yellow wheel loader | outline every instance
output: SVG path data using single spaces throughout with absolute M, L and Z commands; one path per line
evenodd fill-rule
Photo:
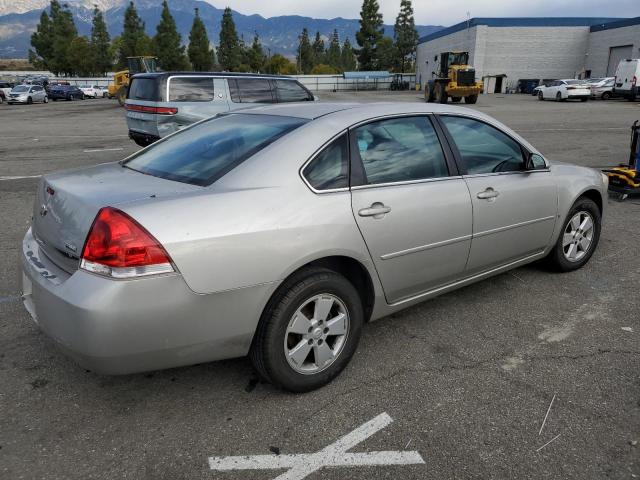
M 156 66 L 157 58 L 152 56 L 138 56 L 134 57 L 127 57 L 128 65 L 128 69 L 116 72 L 114 75 L 113 81 L 108 86 L 108 98 L 117 98 L 120 106 L 124 106 L 128 89 L 130 76 L 139 73 L 151 73 L 157 70 Z
M 432 74 L 434 78 L 426 81 L 424 94 L 426 102 L 446 103 L 450 97 L 453 103 L 460 102 L 463 98 L 466 104 L 475 104 L 483 87 L 481 82 L 476 82 L 475 77 L 475 69 L 468 64 L 469 58 L 468 52 L 444 52 L 439 55 L 439 67 L 437 72 L 433 70 Z

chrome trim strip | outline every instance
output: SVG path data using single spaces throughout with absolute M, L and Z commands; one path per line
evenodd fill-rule
M 396 252 L 383 255 L 380 257 L 382 260 L 386 260 L 409 254 L 431 249 L 452 244 L 458 243 L 464 241 L 472 239 L 472 234 L 463 236 L 434 243 L 416 247 Z
M 485 236 L 524 226 L 551 220 L 555 220 L 555 215 L 549 216 L 531 220 L 514 224 L 480 232 L 473 234 L 473 238 Z
M 527 256 L 512 262 L 480 273 L 445 285 L 396 302 L 388 305 L 392 307 L 400 305 L 414 301 L 426 296 L 434 294 L 466 283 L 471 282 L 483 277 L 502 270 L 506 270 L 513 266 L 544 255 L 545 251 L 543 249 L 537 253 Z
M 431 178 L 406 181 L 392 182 L 376 184 L 364 185 L 359 185 L 351 187 L 351 190 L 359 190 L 371 188 L 376 188 L 394 186 L 398 186 L 409 185 L 451 180 L 458 179 L 458 180 L 464 178 L 461 176 L 446 176 L 444 177 L 437 177 Z
M 550 172 L 549 168 L 544 168 L 546 169 L 530 170 L 512 171 L 502 172 L 479 173 L 477 174 L 467 174 L 463 175 L 463 178 L 467 179 L 467 178 L 488 177 L 505 175 L 526 174 L 541 173 Z

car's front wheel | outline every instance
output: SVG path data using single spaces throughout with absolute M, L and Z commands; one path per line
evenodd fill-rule
M 268 304 L 259 323 L 251 349 L 250 357 L 255 368 L 261 377 L 279 387 L 294 392 L 304 392 L 318 388 L 328 383 L 345 368 L 357 348 L 363 323 L 363 312 L 361 300 L 355 287 L 342 275 L 324 268 L 307 268 L 295 274 L 282 285 Z
M 549 263 L 557 270 L 564 272 L 576 270 L 585 265 L 593 254 L 598 244 L 601 230 L 601 214 L 597 205 L 590 199 L 582 196 L 573 206 L 564 222 L 562 231 L 553 249 L 548 256 Z

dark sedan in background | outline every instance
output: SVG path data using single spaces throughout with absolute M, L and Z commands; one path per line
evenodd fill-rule
M 49 98 L 54 101 L 61 100 L 65 100 L 72 101 L 77 99 L 84 100 L 85 96 L 81 89 L 75 86 L 69 85 L 51 85 L 49 91 Z

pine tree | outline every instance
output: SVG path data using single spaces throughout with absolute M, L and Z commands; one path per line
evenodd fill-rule
M 204 23 L 199 16 L 199 10 L 196 6 L 195 15 L 189 37 L 188 56 L 194 70 L 199 71 L 209 71 L 213 69 L 214 59 L 214 52 L 210 45 L 206 29 Z
M 395 44 L 398 54 L 400 72 L 404 72 L 407 64 L 410 68 L 414 60 L 418 39 L 418 34 L 415 25 L 411 0 L 401 0 L 400 11 L 396 19 L 394 32 Z
M 239 68 L 241 60 L 241 54 L 239 42 L 234 21 L 232 16 L 232 12 L 230 8 L 226 7 L 223 14 L 220 35 L 220 39 L 218 51 L 218 60 L 223 70 L 230 71 L 235 71 Z
M 309 74 L 313 67 L 314 55 L 314 51 L 309 39 L 309 36 L 307 28 L 304 28 L 300 37 L 297 59 L 299 68 L 301 72 L 305 74 Z
M 360 65 L 360 69 L 366 71 L 378 69 L 377 44 L 382 39 L 384 32 L 382 15 L 379 11 L 379 5 L 377 0 L 364 0 L 362 6 L 360 24 L 360 29 L 356 34 L 356 39 L 360 48 L 358 52 L 358 60 Z
M 74 39 L 78 36 L 71 11 L 66 6 L 62 8 L 57 0 L 52 0 L 51 5 L 52 41 L 53 58 L 49 66 L 55 74 L 63 73 L 66 75 L 73 75 L 75 72 L 75 68 L 69 56 L 69 49 Z
M 96 7 L 93 13 L 93 18 L 90 44 L 91 50 L 91 57 L 93 61 L 92 73 L 104 75 L 112 69 L 112 58 L 110 52 L 110 37 L 104 19 L 102 12 Z
M 341 67 L 343 71 L 354 71 L 357 66 L 356 57 L 350 42 L 348 38 L 346 38 L 342 48 L 341 55 Z
M 264 69 L 265 61 L 265 57 L 262 45 L 259 39 L 259 37 L 256 32 L 251 47 L 247 50 L 248 62 L 251 71 L 255 72 L 259 72 Z
M 35 31 L 31 36 L 31 45 L 33 48 L 29 50 L 29 62 L 37 68 L 47 70 L 51 70 L 50 64 L 53 57 L 53 36 L 52 23 L 46 10 L 41 13 L 40 21 Z
M 325 47 L 324 40 L 322 39 L 319 31 L 317 31 L 312 47 L 313 51 L 313 66 L 325 63 Z
M 181 37 L 179 33 L 174 19 L 170 12 L 167 0 L 163 0 L 161 18 L 156 28 L 156 34 L 153 39 L 154 49 L 158 58 L 158 63 L 161 68 L 165 70 L 183 70 L 188 68 L 183 46 L 181 44 Z
M 82 35 L 73 39 L 69 45 L 67 53 L 70 64 L 73 65 L 73 73 L 82 76 L 89 76 L 95 73 L 95 59 L 93 56 L 93 49 L 88 39 Z
M 386 70 L 391 71 L 399 67 L 399 55 L 392 39 L 385 35 L 378 43 L 377 52 L 378 61 L 377 68 L 381 70 Z
M 121 45 L 118 66 L 126 68 L 127 64 L 127 57 L 141 55 L 149 52 L 140 50 L 149 48 L 147 35 L 145 33 L 145 25 L 138 15 L 132 0 L 124 13 L 124 25 L 123 32 L 121 36 Z
M 326 56 L 326 61 L 328 65 L 339 71 L 342 69 L 341 60 L 341 51 L 338 32 L 337 29 L 334 29 L 327 51 Z

